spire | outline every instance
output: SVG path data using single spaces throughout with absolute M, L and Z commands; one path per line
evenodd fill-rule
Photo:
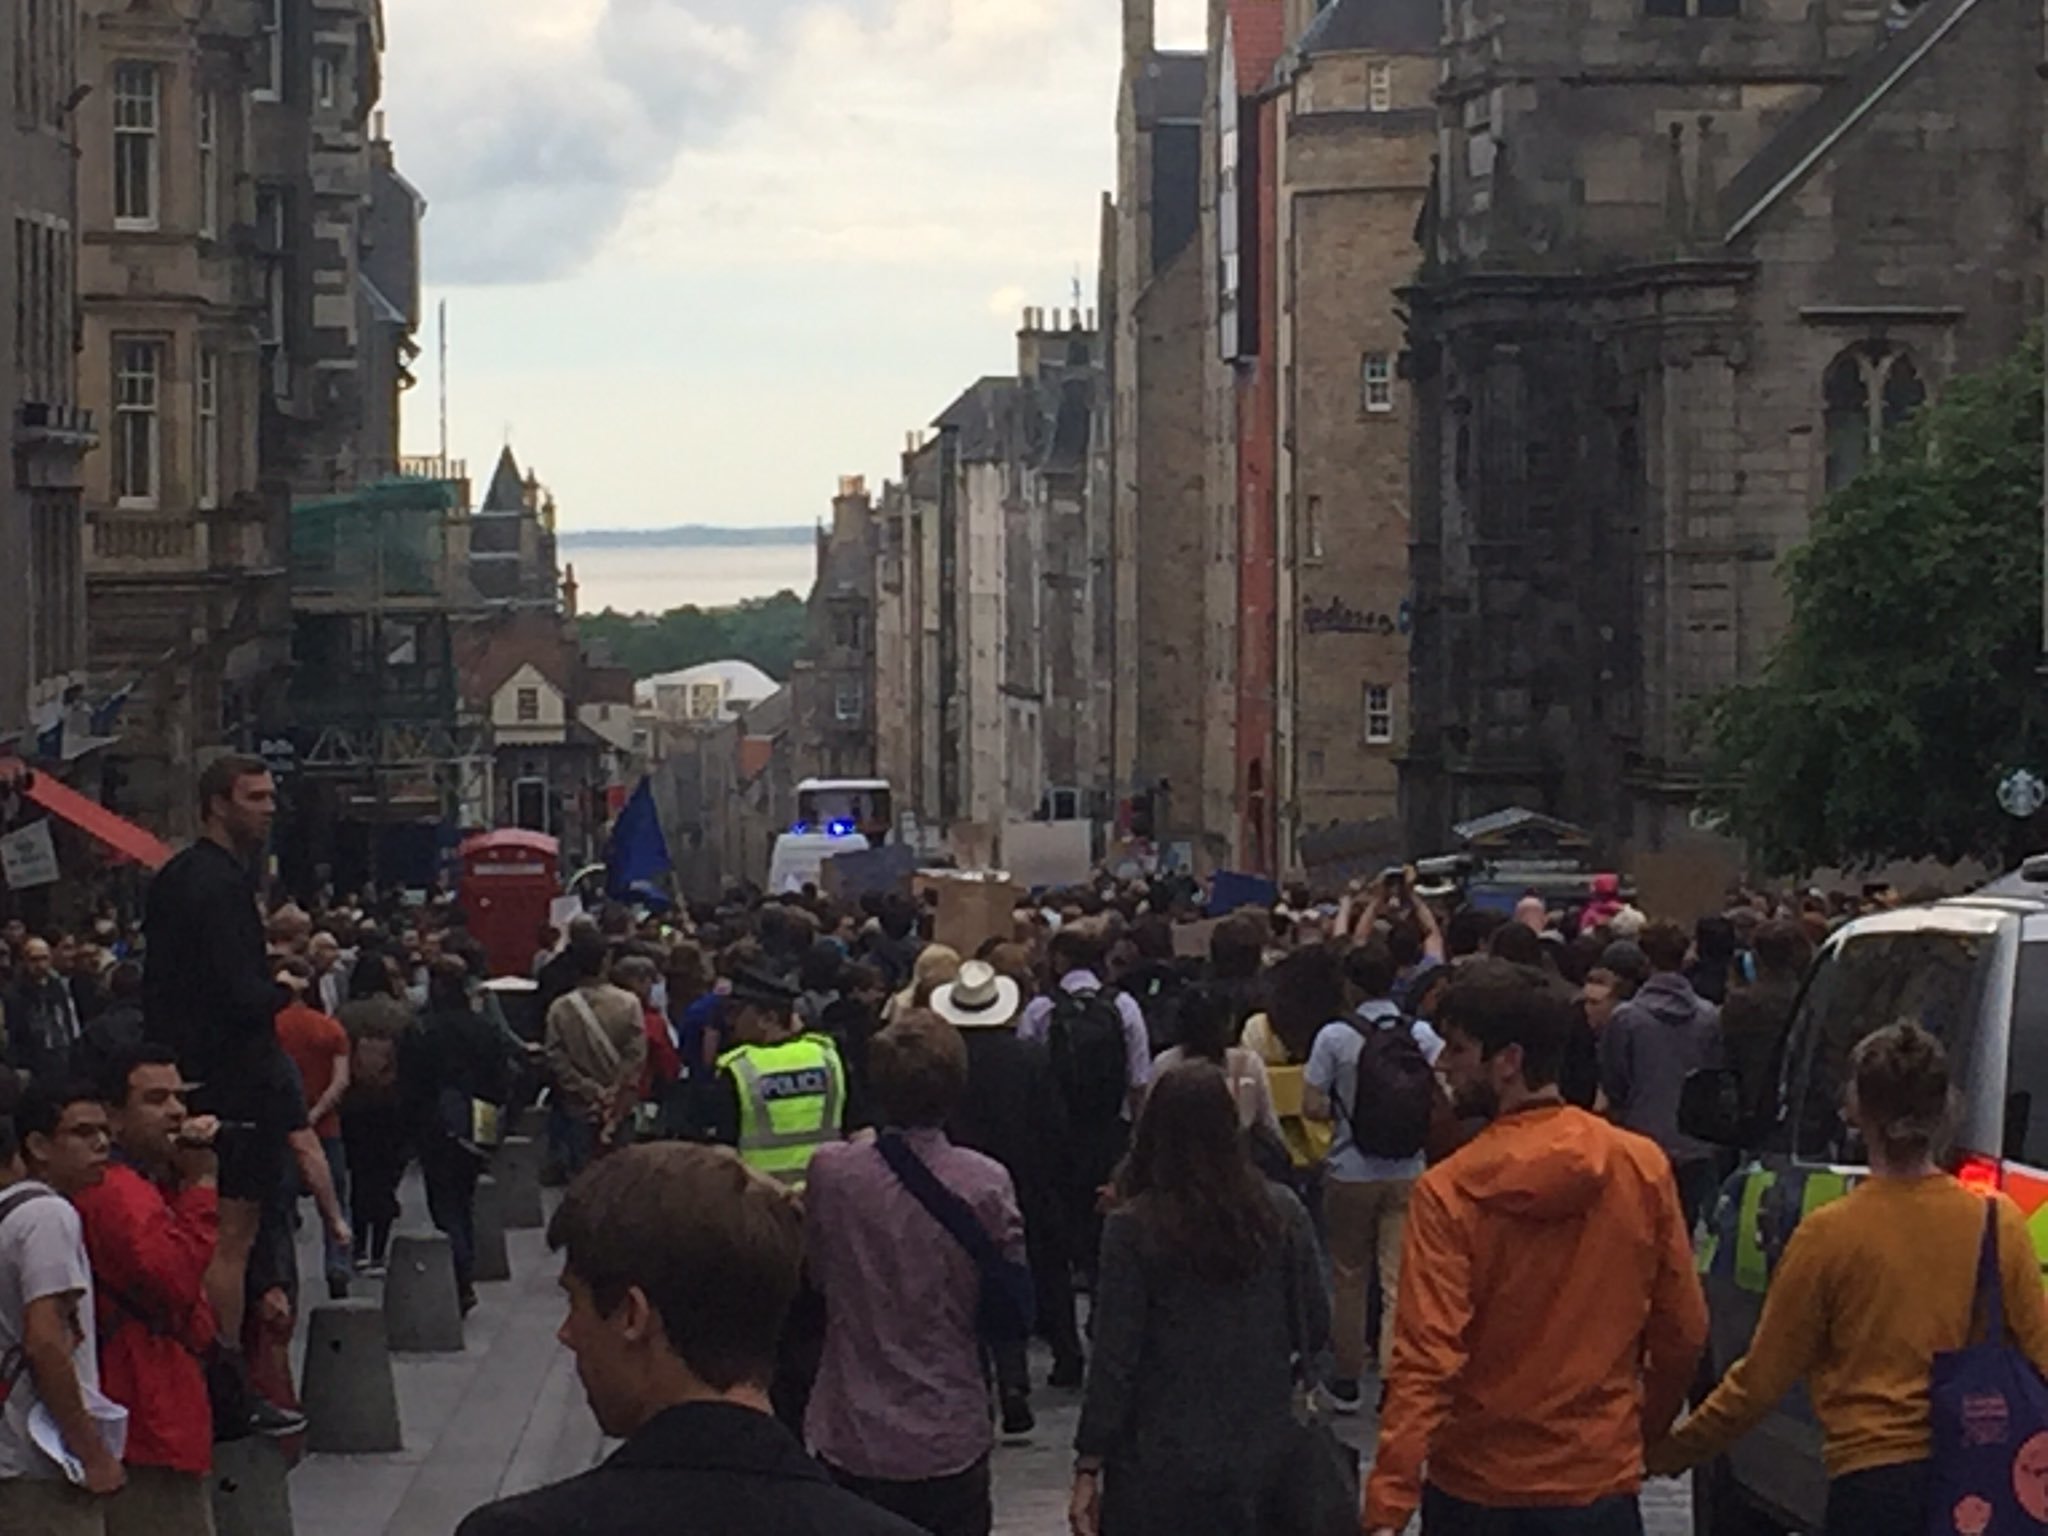
M 480 510 L 487 513 L 517 513 L 525 510 L 525 478 L 517 463 L 511 447 L 507 445 L 502 452 Z
M 1673 250 L 1682 251 L 1690 244 L 1691 224 L 1684 166 L 1683 125 L 1674 121 L 1670 126 L 1666 162 L 1665 217 L 1666 237 Z
M 1720 197 L 1718 144 L 1714 132 L 1714 117 L 1702 114 L 1697 121 L 1696 171 L 1693 198 L 1693 228 L 1695 240 L 1704 248 L 1721 244 L 1721 231 L 1718 226 Z

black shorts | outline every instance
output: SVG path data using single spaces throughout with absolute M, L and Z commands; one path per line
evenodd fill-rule
M 217 1145 L 219 1156 L 218 1186 L 220 1198 L 262 1204 L 274 1198 L 292 1175 L 288 1136 L 308 1125 L 300 1076 L 292 1062 L 280 1050 L 241 1073 L 220 1073 L 208 1080 L 194 1096 L 193 1114 L 214 1114 L 224 1122 Z

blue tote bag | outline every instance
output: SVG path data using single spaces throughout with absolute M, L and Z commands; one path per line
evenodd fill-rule
M 2035 1536 L 2048 1528 L 2048 1384 L 2029 1358 L 2011 1343 L 2005 1325 L 1999 1245 L 1999 1201 L 1988 1203 L 1972 1320 L 1983 1319 L 1982 1341 L 1934 1358 L 1930 1381 L 1931 1451 L 1928 1536 Z

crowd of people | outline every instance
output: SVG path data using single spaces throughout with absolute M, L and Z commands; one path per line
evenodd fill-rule
M 1175 877 L 1034 894 L 968 954 L 933 941 L 935 910 L 904 892 L 851 901 L 752 894 L 647 917 L 613 906 L 541 935 L 528 974 L 507 991 L 450 899 L 264 901 L 258 873 L 276 793 L 260 762 L 227 758 L 202 779 L 204 836 L 155 879 L 140 934 L 93 948 L 10 933 L 0 1090 L 0 1530 L 27 1536 L 211 1532 L 205 1479 L 217 1439 L 299 1431 L 286 1352 L 298 1295 L 292 1231 L 311 1200 L 332 1297 L 382 1270 L 411 1165 L 473 1307 L 475 1191 L 505 1117 L 545 1095 L 549 1179 L 566 1186 L 547 1236 L 563 1257 L 569 1344 L 599 1423 L 625 1447 L 581 1480 L 476 1511 L 462 1536 L 698 1530 L 989 1533 L 997 1436 L 1033 1434 L 1040 1391 L 1080 1394 L 1069 1524 L 1077 1536 L 1326 1531 L 1317 1418 L 1381 1406 L 1378 1453 L 1337 1528 L 1431 1532 L 1635 1532 L 1645 1467 L 1672 1474 L 1719 1452 L 1803 1376 L 1824 1424 L 1843 1531 L 1890 1531 L 1925 1488 L 1928 1410 L 1918 1362 L 1961 1343 L 1970 1319 L 1928 1308 L 1902 1214 L 1964 1229 L 1984 1207 L 1937 1167 L 1949 1083 L 1939 1044 L 1912 1025 L 1877 1030 L 1856 1055 L 1853 1102 L 1876 1176 L 1794 1237 L 1751 1355 L 1681 1424 L 1707 1330 L 1692 1242 L 1728 1169 L 1678 1123 L 1686 1076 L 1725 1064 L 1753 1106 L 1766 1102 L 1776 1042 L 1815 944 L 1883 890 L 1849 903 L 1743 892 L 1689 930 L 1648 918 L 1609 880 L 1562 911 L 1532 895 L 1510 916 L 1437 908 L 1407 872 L 1206 922 L 1198 885 Z M 2048 1366 L 2048 1323 L 2023 1223 L 2001 1215 L 2013 1333 Z M 97 1425 L 126 1410 L 125 1450 L 111 1456 Z

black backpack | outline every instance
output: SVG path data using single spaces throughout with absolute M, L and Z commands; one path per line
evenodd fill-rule
M 1071 1116 L 1078 1125 L 1103 1126 L 1120 1117 L 1128 1101 L 1128 1057 L 1123 1019 L 1114 994 L 1105 989 L 1086 992 L 1062 992 L 1053 1005 L 1048 1040 L 1054 1075 Z
M 1405 1017 L 1384 1026 L 1360 1018 L 1353 1021 L 1363 1036 L 1349 1118 L 1354 1146 L 1366 1156 L 1393 1159 L 1410 1159 L 1425 1150 L 1439 1092 L 1435 1074 L 1413 1033 L 1413 1024 Z

